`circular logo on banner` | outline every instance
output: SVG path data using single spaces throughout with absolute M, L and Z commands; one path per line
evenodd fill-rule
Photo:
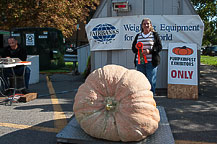
M 172 52 L 177 55 L 189 55 L 193 54 L 193 50 L 192 49 L 185 46 L 181 47 L 177 47 L 173 48 Z
M 117 33 L 118 35 L 119 31 L 119 30 L 114 27 L 113 25 L 109 24 L 100 24 L 95 27 L 93 29 L 90 33 L 90 34 L 96 41 L 104 43 L 102 42 L 108 42 L 112 40 L 114 40 L 114 39 Z

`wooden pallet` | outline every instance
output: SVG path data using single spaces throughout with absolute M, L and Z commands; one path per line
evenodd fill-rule
M 30 93 L 26 94 L 22 96 L 20 96 L 19 101 L 20 102 L 28 102 L 33 100 L 37 98 L 37 93 Z

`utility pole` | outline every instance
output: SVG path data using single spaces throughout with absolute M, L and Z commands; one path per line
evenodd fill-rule
M 79 28 L 79 24 L 77 24 L 76 35 L 76 45 L 75 45 L 77 49 L 78 45 L 78 34 Z

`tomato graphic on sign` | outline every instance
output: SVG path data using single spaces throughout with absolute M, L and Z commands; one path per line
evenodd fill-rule
M 177 55 L 189 55 L 193 54 L 193 50 L 192 49 L 185 46 L 181 47 L 177 47 L 173 48 L 172 52 Z

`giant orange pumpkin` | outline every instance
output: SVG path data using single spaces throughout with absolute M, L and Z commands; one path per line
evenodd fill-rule
M 73 108 L 76 119 L 80 125 L 83 130 L 88 134 L 94 137 L 108 140 L 117 141 L 139 141 L 154 133 L 158 127 L 158 125 L 160 118 L 158 109 L 156 107 L 156 103 L 153 98 L 153 94 L 150 90 L 151 88 L 150 84 L 146 77 L 140 72 L 135 70 L 129 70 L 121 66 L 113 65 L 107 65 L 92 72 L 87 78 L 84 84 L 80 86 L 74 100 L 74 104 Z

